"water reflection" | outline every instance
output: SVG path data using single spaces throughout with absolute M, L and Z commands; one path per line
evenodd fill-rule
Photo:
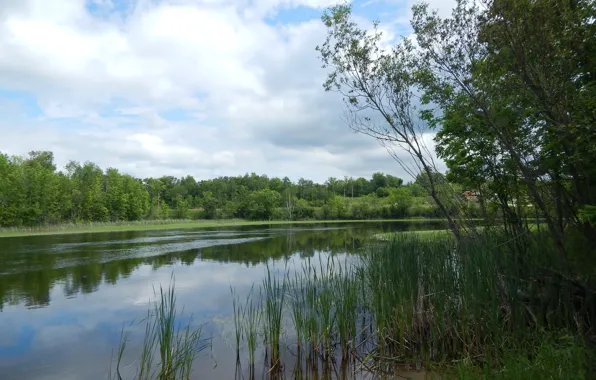
M 360 224 L 349 226 L 327 226 L 314 229 L 303 226 L 265 229 L 254 227 L 249 227 L 227 230 L 126 232 L 101 234 L 86 234 L 0 239 L 0 311 L 5 304 L 16 305 L 22 303 L 28 307 L 43 307 L 50 303 L 50 290 L 56 285 L 62 287 L 65 298 L 96 291 L 101 283 L 115 284 L 121 279 L 127 277 L 141 265 L 150 265 L 153 270 L 179 262 L 185 265 L 191 265 L 199 258 L 229 263 L 234 262 L 252 266 L 268 259 L 279 259 L 296 253 L 303 257 L 312 257 L 315 251 L 355 253 L 371 234 L 399 229 L 438 228 L 440 224 L 386 224 Z
M 298 265 L 303 258 L 356 253 L 377 233 L 399 230 L 442 228 L 442 224 L 415 224 L 359 223 L 361 224 L 265 228 L 251 227 L 221 230 L 128 232 L 0 239 L 0 309 L 0 379 L 105 379 L 112 350 L 117 346 L 123 322 L 137 320 L 144 316 L 155 285 L 169 283 L 171 273 L 175 272 L 178 303 L 195 315 L 197 324 L 205 324 L 205 334 L 213 337 L 213 352 L 199 356 L 196 367 L 202 378 L 234 378 L 236 369 L 226 337 L 231 309 L 229 285 L 246 292 L 253 283 L 261 283 L 265 261 L 279 265 L 288 262 Z M 142 342 L 142 331 L 131 335 L 128 363 L 135 362 L 135 342 Z M 294 362 L 288 350 L 285 354 L 290 377 Z

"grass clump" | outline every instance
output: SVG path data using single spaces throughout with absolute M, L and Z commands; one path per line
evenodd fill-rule
M 211 342 L 202 338 L 202 327 L 192 328 L 192 319 L 187 323 L 183 325 L 180 320 L 182 313 L 179 314 L 176 305 L 175 286 L 173 282 L 168 289 L 159 288 L 159 292 L 155 292 L 157 299 L 149 310 L 145 321 L 145 333 L 136 373 L 131 378 L 135 380 L 187 380 L 191 378 L 192 364 L 198 353 L 208 348 Z M 128 341 L 128 334 L 123 332 L 118 352 L 115 371 L 110 370 L 109 379 L 122 380 L 121 365 Z
M 237 360 L 239 359 L 240 351 L 240 346 L 243 334 L 244 322 L 244 311 L 240 303 L 240 301 L 234 289 L 230 286 L 231 295 L 232 299 L 233 311 L 233 317 L 235 337 L 235 344 L 236 350 Z
M 244 310 L 245 310 L 244 331 L 245 338 L 248 347 L 249 365 L 252 371 L 254 371 L 255 355 L 258 343 L 258 332 L 261 325 L 262 311 L 260 303 L 260 299 L 255 299 L 253 291 L 254 287 L 250 291 Z
M 271 271 L 268 265 L 262 287 L 264 298 L 264 318 L 265 322 L 263 332 L 265 338 L 265 342 L 268 346 L 272 368 L 278 367 L 280 356 L 280 343 L 282 331 L 283 315 L 284 305 L 288 283 L 286 275 L 277 276 Z
M 524 350 L 513 350 L 505 352 L 501 366 L 495 367 L 489 363 L 475 365 L 470 361 L 466 361 L 457 365 L 454 377 L 460 380 L 540 380 L 548 379 L 557 380 L 565 380 L 569 379 L 582 380 L 589 378 L 585 370 L 585 348 L 573 337 L 567 336 L 544 340 L 538 347 L 528 352 Z
M 537 234 L 526 241 L 506 241 L 495 231 L 464 238 L 459 244 L 447 236 L 424 239 L 416 235 L 397 234 L 386 244 L 377 244 L 365 255 L 363 269 L 368 292 L 364 301 L 373 318 L 375 347 L 371 356 L 378 363 L 388 358 L 394 362 L 458 363 L 463 360 L 471 365 L 485 367 L 490 363 L 491 371 L 520 371 L 521 366 L 531 363 L 536 373 L 548 373 L 547 359 L 542 360 L 543 370 L 537 363 L 538 354 L 546 355 L 544 343 L 554 332 L 567 331 L 577 338 L 580 346 L 583 336 L 593 334 L 595 303 L 594 292 L 587 291 L 590 278 L 566 277 L 557 266 L 555 248 Z M 564 365 L 554 360 L 553 365 Z

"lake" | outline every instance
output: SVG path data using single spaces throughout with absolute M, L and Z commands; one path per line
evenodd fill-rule
M 231 379 L 247 376 L 247 368 L 237 368 L 233 335 L 231 286 L 240 295 L 246 295 L 253 284 L 260 285 L 267 265 L 280 268 L 295 268 L 308 258 L 325 260 L 330 254 L 341 259 L 356 258 L 374 239 L 375 234 L 386 232 L 445 228 L 442 222 L 371 222 L 366 223 L 259 226 L 211 229 L 125 232 L 0 238 L 0 378 L 4 380 L 21 379 L 37 380 L 106 379 L 112 356 L 118 348 L 122 329 L 130 331 L 129 341 L 122 365 L 132 374 L 143 337 L 143 327 L 140 323 L 146 314 L 156 286 L 168 287 L 174 274 L 176 288 L 177 304 L 184 307 L 184 316 L 193 315 L 192 324 L 203 325 L 202 336 L 211 339 L 212 348 L 201 352 L 195 362 L 193 376 L 202 379 Z M 290 378 L 296 360 L 291 346 L 282 349 L 285 374 Z M 268 369 L 256 367 L 257 377 L 262 377 Z M 333 378 L 344 376 L 331 374 Z

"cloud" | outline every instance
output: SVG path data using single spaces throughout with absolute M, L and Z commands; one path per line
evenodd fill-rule
M 366 175 L 378 170 L 400 174 L 400 168 L 368 137 L 351 133 L 342 120 L 342 103 L 336 94 L 325 93 L 321 87 L 326 75 L 313 48 L 325 39 L 325 28 L 317 17 L 301 18 L 299 13 L 308 8 L 319 15 L 325 7 L 341 2 L 337 0 L 154 0 L 9 0 L 0 5 L 0 108 L 3 112 L 0 128 L 0 151 L 12 154 L 23 154 L 32 149 L 54 150 L 59 167 L 69 160 L 92 161 L 103 167 L 112 166 L 137 176 L 182 175 L 191 174 L 199 178 L 255 172 L 294 178 L 305 177 L 322 180 L 329 176 Z M 407 1 L 383 5 L 383 10 L 395 15 L 408 15 Z M 362 19 L 374 19 L 362 4 L 356 1 L 354 9 Z M 27 95 L 16 99 L 15 93 Z M 386 31 L 394 30 L 389 23 Z

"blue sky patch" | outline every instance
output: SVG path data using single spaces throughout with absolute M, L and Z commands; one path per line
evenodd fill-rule
M 15 102 L 19 104 L 24 114 L 28 117 L 37 117 L 42 115 L 42 111 L 38 104 L 36 97 L 30 93 L 19 91 L 13 91 L 0 88 L 0 102 L 5 99 L 11 101 Z
M 172 109 L 165 111 L 159 113 L 160 116 L 165 119 L 169 121 L 183 121 L 188 120 L 193 118 L 193 115 L 187 110 L 176 108 L 177 109 Z
M 319 9 L 315 9 L 308 7 L 300 6 L 296 8 L 290 8 L 284 7 L 277 10 L 276 14 L 272 16 L 265 19 L 266 22 L 271 25 L 284 24 L 290 24 L 306 22 L 320 18 L 324 10 Z

